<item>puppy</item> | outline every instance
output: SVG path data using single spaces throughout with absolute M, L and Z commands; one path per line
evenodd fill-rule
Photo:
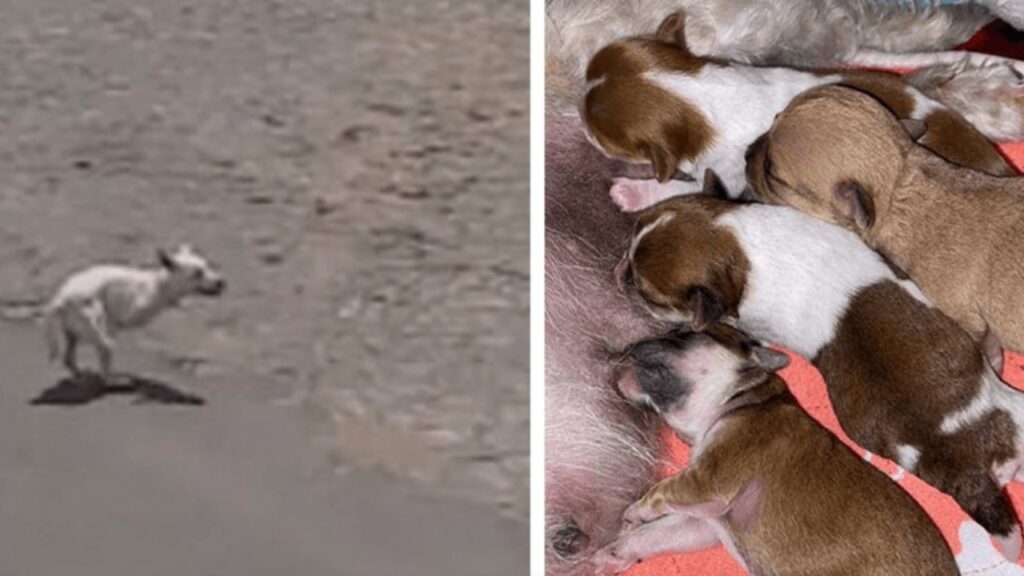
M 970 38 L 996 16 L 1024 31 L 1024 7 L 1017 1 L 994 0 L 984 3 L 966 0 L 923 3 L 905 0 L 769 0 L 739 2 L 735 0 L 633 0 L 625 3 L 612 0 L 550 0 L 544 5 L 547 22 L 545 37 L 549 102 L 555 109 L 560 101 L 572 95 L 569 87 L 581 81 L 588 59 L 603 45 L 623 37 L 651 33 L 666 14 L 680 10 L 687 13 L 685 33 L 691 50 L 700 57 L 730 60 L 747 64 L 809 68 L 838 67 L 901 68 L 931 67 L 945 74 L 952 73 L 977 85 L 981 79 L 998 79 L 985 102 L 990 105 L 993 96 L 1020 87 L 1024 63 L 987 55 L 948 50 Z M 985 114 L 982 103 L 973 103 L 979 113 Z M 1019 104 L 1015 116 L 1021 120 Z
M 688 322 L 698 331 L 720 320 L 731 322 L 755 338 L 780 344 L 811 360 L 824 378 L 838 421 L 853 440 L 871 452 L 890 458 L 955 499 L 967 513 L 999 540 L 1003 554 L 1015 561 L 1020 552 L 1020 527 L 1001 489 L 1012 480 L 1024 480 L 1024 395 L 1004 384 L 988 364 L 974 341 L 952 320 L 932 305 L 909 280 L 900 280 L 884 260 L 848 231 L 786 207 L 734 203 L 701 195 L 672 199 L 641 213 L 624 260 L 617 268 L 621 281 L 656 317 L 675 322 Z
M 671 196 L 699 192 L 702 188 L 701 176 L 705 168 L 713 168 L 734 198 L 745 188 L 744 153 L 748 146 L 771 126 L 772 119 L 803 91 L 824 84 L 844 82 L 875 94 L 902 117 L 923 120 L 928 128 L 921 141 L 951 161 L 998 175 L 1014 173 L 990 142 L 956 112 L 922 94 L 895 76 L 878 73 L 817 74 L 786 68 L 761 68 L 699 58 L 686 51 L 681 35 L 684 19 L 677 13 L 665 19 L 654 38 L 631 38 L 608 45 L 594 56 L 587 70 L 588 88 L 579 108 L 590 141 L 606 155 L 636 163 L 651 163 L 658 181 L 635 182 L 621 178 L 611 190 L 614 202 L 626 212 Z M 669 181 L 677 169 L 694 176 L 693 182 Z
M 956 563 L 942 536 L 923 510 L 899 487 L 841 443 L 804 412 L 775 371 L 789 363 L 786 355 L 758 345 L 736 329 L 719 324 L 702 333 L 683 331 L 637 343 L 628 352 L 617 388 L 629 402 L 655 410 L 693 449 L 688 469 L 657 484 L 625 512 L 624 520 L 632 525 L 595 557 L 599 574 L 617 573 L 653 555 L 691 551 L 723 543 L 735 559 L 752 574 L 879 575 L 958 574 Z
M 64 364 L 73 375 L 79 375 L 76 353 L 79 342 L 96 348 L 101 376 L 108 378 L 111 372 L 114 335 L 119 331 L 141 327 L 165 309 L 174 306 L 187 294 L 218 296 L 226 287 L 225 279 L 188 245 L 181 245 L 171 254 L 159 249 L 158 254 L 160 266 L 156 268 L 138 268 L 116 265 L 97 265 L 78 272 L 66 279 L 45 309 L 45 324 L 51 359 L 63 358 Z
M 1024 269 L 1024 211 L 1019 201 L 1024 193 L 1024 178 L 998 178 L 950 164 L 915 143 L 894 116 L 869 95 L 841 87 L 824 87 L 802 94 L 778 118 L 769 133 L 750 148 L 747 174 L 755 195 L 767 202 L 789 205 L 820 218 L 843 225 L 855 232 L 913 278 L 926 295 L 984 345 L 996 367 L 1000 366 L 1002 347 L 1024 352 L 1024 296 L 1020 292 Z

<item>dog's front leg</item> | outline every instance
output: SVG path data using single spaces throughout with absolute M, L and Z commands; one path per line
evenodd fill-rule
M 593 561 L 596 574 L 602 576 L 621 573 L 636 563 L 662 554 L 691 552 L 713 547 L 720 543 L 720 539 L 708 521 L 683 514 L 670 514 L 652 522 L 631 530 L 621 532 L 616 540 L 596 552 Z
M 684 513 L 705 518 L 721 516 L 727 509 L 727 502 L 716 494 L 700 476 L 696 471 L 688 470 L 659 481 L 639 500 L 626 509 L 623 517 L 624 522 L 628 525 L 646 524 L 670 513 Z

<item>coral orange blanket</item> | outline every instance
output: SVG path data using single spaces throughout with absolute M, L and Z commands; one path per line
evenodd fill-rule
M 803 407 L 813 416 L 877 467 L 890 475 L 920 503 L 940 528 L 950 544 L 963 574 L 982 576 L 1024 576 L 1024 568 L 1006 563 L 992 545 L 985 531 L 968 517 L 951 498 L 937 491 L 901 469 L 893 462 L 870 454 L 853 443 L 840 429 L 830 405 L 823 380 L 816 370 L 806 361 L 794 356 L 792 365 L 781 373 Z M 739 576 L 747 573 L 720 547 L 699 553 L 655 558 L 629 569 L 626 576 L 689 576 L 696 575 Z M 985 29 L 963 47 L 970 49 L 1024 59 L 1024 43 L 1020 35 L 999 24 Z M 1006 354 L 1004 379 L 1017 388 L 1024 389 L 1024 355 Z M 1020 172 L 1024 173 L 1024 141 L 1000 145 L 1003 152 Z M 673 460 L 679 467 L 685 466 L 689 449 L 668 432 L 664 436 L 669 445 Z M 1018 516 L 1024 519 L 1024 484 L 1014 483 L 1008 489 Z

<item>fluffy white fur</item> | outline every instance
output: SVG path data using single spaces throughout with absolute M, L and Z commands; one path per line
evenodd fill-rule
M 139 327 L 147 323 L 162 311 L 175 305 L 187 294 L 219 295 L 226 283 L 207 261 L 186 245 L 182 245 L 172 254 L 159 251 L 161 266 L 154 268 L 139 268 L 116 265 L 96 265 L 76 273 L 66 279 L 45 309 L 45 324 L 51 359 L 63 356 L 64 365 L 75 375 L 79 372 L 76 356 L 78 343 L 85 343 L 96 348 L 102 377 L 110 374 L 115 334 L 120 331 Z
M 835 337 L 835 331 L 853 296 L 860 289 L 884 280 L 897 280 L 890 268 L 853 233 L 794 210 L 765 205 L 754 204 L 730 211 L 716 221 L 717 225 L 728 229 L 736 236 L 750 263 L 746 289 L 739 310 L 739 327 L 755 337 L 780 344 L 807 358 L 812 358 Z

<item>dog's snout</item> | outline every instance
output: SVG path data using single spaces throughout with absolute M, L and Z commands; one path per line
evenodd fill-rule
M 223 278 L 217 277 L 209 280 L 197 288 L 198 292 L 205 295 L 213 296 L 217 296 L 223 293 L 226 289 L 227 283 Z
M 659 340 L 654 340 L 643 342 L 636 345 L 628 351 L 628 357 L 638 363 L 649 365 L 655 365 L 661 363 L 664 359 L 665 354 L 668 348 L 666 344 Z

